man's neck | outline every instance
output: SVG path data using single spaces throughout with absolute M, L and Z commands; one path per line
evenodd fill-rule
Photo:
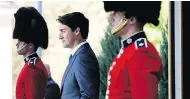
M 138 33 L 144 31 L 142 30 L 138 30 L 140 31 L 136 31 L 128 34 L 126 32 L 126 35 L 121 38 L 123 40 L 128 38 L 132 36 L 137 34 Z
M 72 49 L 71 54 L 72 55 L 74 55 L 78 49 L 86 43 L 87 43 L 86 40 L 81 40 L 80 43 L 79 43 Z
M 124 30 L 122 31 L 123 33 L 122 32 L 123 35 L 121 37 L 122 40 L 126 39 L 136 34 L 137 32 L 142 31 L 143 31 L 143 26 L 137 25 L 139 24 L 135 24 L 132 26 L 128 27 L 124 27 Z
M 86 40 L 82 39 L 80 40 L 79 40 L 75 42 L 73 47 L 71 49 L 73 50 L 76 46 L 85 41 Z

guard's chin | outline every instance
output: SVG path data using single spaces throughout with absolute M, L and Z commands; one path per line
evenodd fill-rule
M 23 55 L 23 52 L 21 51 L 17 51 L 18 56 L 19 55 Z
M 18 56 L 19 55 L 24 55 L 25 51 L 25 47 L 24 47 L 17 49 Z
M 123 18 L 122 18 L 118 25 L 114 27 L 111 29 L 111 33 L 114 35 L 117 33 L 127 24 L 128 20 L 129 19 Z

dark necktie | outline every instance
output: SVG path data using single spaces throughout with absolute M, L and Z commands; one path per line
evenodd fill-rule
M 62 94 L 63 88 L 62 89 L 63 85 L 63 81 L 64 77 L 62 79 L 61 92 L 60 96 Z M 69 57 L 69 64 L 72 58 L 72 53 Z M 68 68 L 68 67 L 67 66 L 67 68 Z M 67 69 L 66 70 L 67 72 Z M 65 73 L 64 74 L 65 76 Z
M 69 58 L 69 63 L 71 61 L 72 57 L 72 55 L 70 55 Z

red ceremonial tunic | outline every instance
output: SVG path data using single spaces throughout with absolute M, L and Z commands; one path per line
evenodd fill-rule
M 127 39 L 122 42 L 124 47 L 120 50 L 119 54 L 115 57 L 110 67 L 108 74 L 107 80 L 107 84 L 106 99 L 158 99 L 158 85 L 162 71 L 162 64 L 161 59 L 158 53 L 153 45 L 147 40 L 144 32 L 140 32 L 136 34 Z
M 16 99 L 44 99 L 45 92 L 47 85 L 48 75 L 45 67 L 41 60 L 36 53 L 33 54 L 25 58 L 25 64 L 20 73 L 17 80 L 16 87 Z

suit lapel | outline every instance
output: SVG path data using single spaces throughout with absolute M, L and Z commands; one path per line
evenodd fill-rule
M 71 61 L 69 61 L 69 63 L 64 73 L 63 79 L 62 80 L 62 84 L 61 85 L 63 86 L 65 80 L 67 76 L 67 75 L 69 72 L 75 59 L 75 57 L 74 55 L 71 59 Z
M 85 48 L 86 50 L 89 46 L 89 44 L 87 43 L 82 46 L 76 51 L 74 55 L 77 56 L 83 49 L 85 52 Z
M 68 65 L 66 69 L 62 80 L 61 87 L 61 94 L 62 94 L 64 83 L 67 76 L 74 62 L 76 57 L 79 53 L 80 52 L 86 47 L 87 47 L 90 45 L 87 43 L 85 44 L 78 49 L 75 53 L 71 59 L 71 60 Z

